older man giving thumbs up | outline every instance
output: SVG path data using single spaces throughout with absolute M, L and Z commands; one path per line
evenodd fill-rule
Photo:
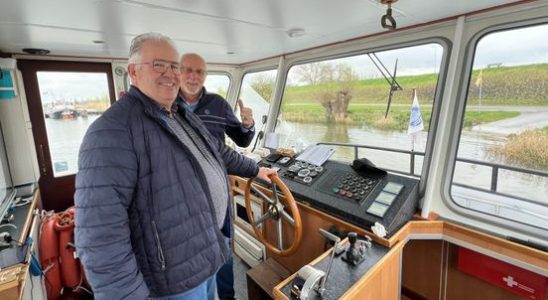
M 178 103 L 188 110 L 193 112 L 198 115 L 212 135 L 223 141 L 226 133 L 239 147 L 247 147 L 251 142 L 255 134 L 252 110 L 244 105 L 242 101 L 238 99 L 238 104 L 242 121 L 238 120 L 229 104 L 224 98 L 217 94 L 207 92 L 203 85 L 207 75 L 207 67 L 205 61 L 200 55 L 193 53 L 188 53 L 183 55 L 180 62 L 181 70 L 181 79 Z

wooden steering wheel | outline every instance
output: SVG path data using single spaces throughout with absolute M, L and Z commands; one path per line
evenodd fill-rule
M 275 175 L 270 177 L 272 183 L 271 188 L 273 196 L 269 197 L 252 185 L 254 178 L 250 178 L 247 183 L 245 191 L 245 197 L 247 214 L 254 231 L 261 242 L 271 251 L 277 255 L 282 256 L 288 256 L 296 252 L 302 237 L 302 224 L 300 215 L 295 201 L 291 193 L 285 184 Z M 277 247 L 267 240 L 262 232 L 261 227 L 269 218 L 277 223 Z M 254 216 L 251 207 L 251 188 L 267 206 L 267 212 L 261 216 Z M 282 221 L 284 220 L 294 228 L 293 242 L 288 248 L 283 246 L 283 230 Z M 282 199 L 278 198 L 278 190 L 278 186 L 284 197 Z M 290 214 L 285 210 L 288 209 Z

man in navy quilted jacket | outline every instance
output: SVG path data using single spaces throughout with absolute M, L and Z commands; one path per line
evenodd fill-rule
M 130 90 L 91 125 L 85 136 L 79 152 L 79 169 L 76 179 L 76 222 L 75 237 L 77 249 L 96 299 L 214 299 L 216 272 L 225 262 L 229 254 L 221 232 L 229 198 L 229 186 L 227 173 L 248 177 L 256 176 L 267 181 L 276 172 L 265 168 L 259 168 L 255 162 L 240 155 L 209 134 L 201 121 L 195 115 L 184 110 L 179 111 L 175 101 L 179 87 L 179 56 L 171 40 L 161 34 L 147 33 L 133 38 L 128 61 L 128 70 L 132 84 Z
M 250 108 L 244 106 L 242 101 L 238 100 L 240 112 L 241 122 L 235 116 L 232 108 L 224 98 L 217 94 L 207 92 L 204 85 L 207 74 L 207 68 L 205 60 L 199 55 L 194 53 L 187 53 L 182 56 L 180 61 L 181 71 L 181 88 L 179 94 L 178 103 L 188 111 L 194 112 L 202 121 L 211 134 L 222 142 L 225 142 L 225 134 L 231 138 L 239 147 L 247 147 L 251 142 L 255 133 L 253 116 Z M 216 278 L 218 297 L 222 300 L 230 300 L 235 298 L 233 267 L 232 254 L 227 261 L 218 272 Z M 229 241 L 231 233 L 231 220 L 230 215 L 228 212 L 222 231 Z

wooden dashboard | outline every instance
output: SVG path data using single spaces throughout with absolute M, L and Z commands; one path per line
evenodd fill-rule
M 458 249 L 462 247 L 548 278 L 548 253 L 493 236 L 467 227 L 443 221 L 419 220 L 410 221 L 389 238 L 379 238 L 366 229 L 342 220 L 297 199 L 297 203 L 303 224 L 303 235 L 301 244 L 295 254 L 287 257 L 277 257 L 268 252 L 268 257 L 272 258 L 292 274 L 276 286 L 270 294 L 276 299 L 290 299 L 282 291 L 283 287 L 293 280 L 298 270 L 306 264 L 316 264 L 330 254 L 330 246 L 318 232 L 319 228 L 327 229 L 334 228 L 341 232 L 354 231 L 361 235 L 368 235 L 377 243 L 390 249 L 388 253 L 350 288 L 340 299 L 453 299 L 523 299 L 516 294 L 459 271 L 457 267 Z M 243 195 L 247 180 L 237 177 L 231 177 L 232 193 Z M 266 237 L 275 236 L 273 224 L 266 224 L 263 229 Z M 259 185 L 255 187 L 270 196 L 272 191 Z M 548 299 L 548 288 L 544 293 L 544 299 Z

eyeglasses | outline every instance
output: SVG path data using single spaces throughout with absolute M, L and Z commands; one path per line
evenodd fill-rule
M 181 74 L 181 70 L 178 63 L 173 63 L 161 60 L 153 60 L 152 62 L 148 62 L 134 63 L 137 64 L 150 64 L 155 72 L 163 74 L 164 73 L 168 71 L 168 69 L 171 69 L 173 73 L 177 75 Z
M 185 74 L 189 75 L 194 72 L 196 75 L 201 76 L 205 75 L 207 72 L 206 70 L 202 69 L 194 69 L 189 67 L 181 66 L 181 72 Z

